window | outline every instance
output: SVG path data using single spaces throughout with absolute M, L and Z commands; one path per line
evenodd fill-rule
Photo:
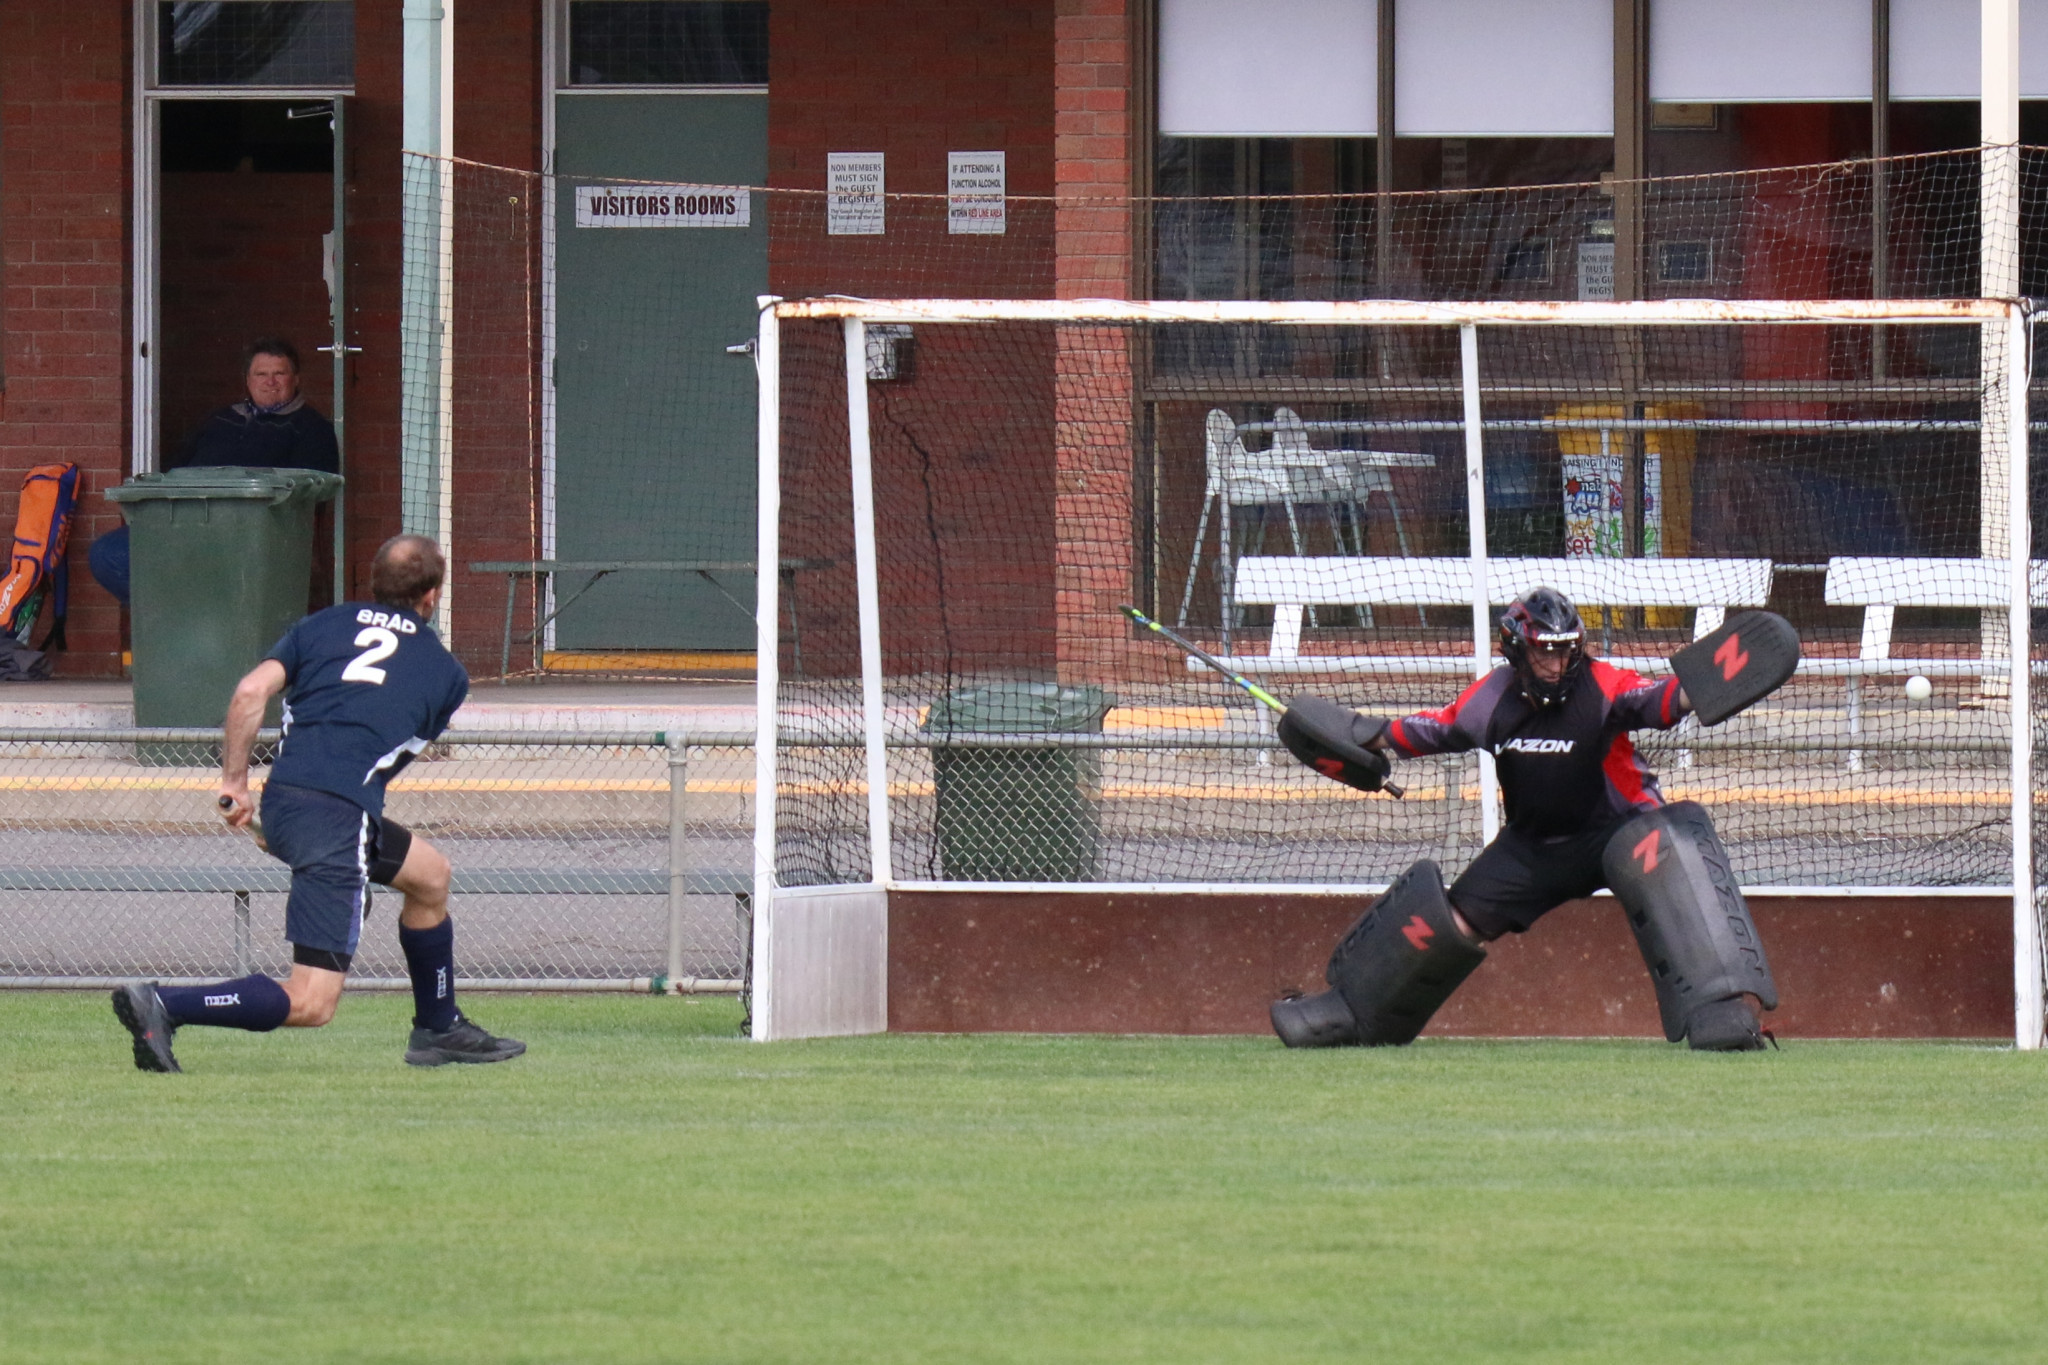
M 245 87 L 343 89 L 353 86 L 354 16 L 352 0 L 160 0 L 156 7 L 156 84 L 160 87 Z
M 571 86 L 762 86 L 768 82 L 768 5 L 760 0 L 570 0 L 568 71 Z
M 1656 247 L 1657 278 L 1660 283 L 1707 283 L 1713 279 L 1713 260 L 1712 243 L 1705 241 L 1660 241 Z
M 1548 237 L 1528 237 L 1510 247 L 1505 255 L 1499 277 L 1503 282 L 1546 283 L 1551 279 L 1551 243 Z

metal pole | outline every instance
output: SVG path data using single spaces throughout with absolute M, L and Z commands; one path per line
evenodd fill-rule
M 248 976 L 252 970 L 251 929 L 251 897 L 248 891 L 235 891 L 233 895 L 234 933 L 234 948 L 238 976 Z
M 779 527 L 780 505 L 779 444 L 780 406 L 779 377 L 779 322 L 775 312 L 776 296 L 761 296 L 755 357 L 758 384 L 757 449 L 756 770 L 755 774 L 752 960 L 752 997 L 749 1002 L 752 1037 L 762 1041 L 772 1036 L 773 962 L 771 949 L 776 863 L 777 740 L 779 668 Z
M 1376 122 L 1375 133 L 1375 235 L 1374 293 L 1385 298 L 1393 294 L 1393 269 L 1395 240 L 1394 201 L 1396 113 L 1395 104 L 1396 0 L 1377 0 Z M 1383 339 L 1380 351 L 1382 377 L 1390 374 L 1390 359 Z
M 556 559 L 557 339 L 556 249 L 557 245 L 557 92 L 564 70 L 560 29 L 561 7 L 544 3 L 542 9 L 541 174 L 539 178 L 540 282 L 539 388 L 540 398 L 540 473 L 537 535 L 540 560 Z M 531 642 L 532 664 L 537 674 L 553 641 L 553 576 L 543 574 L 533 578 L 533 613 L 545 626 L 536 630 Z
M 1460 326 L 1461 361 L 1464 408 L 1468 528 L 1472 574 L 1472 616 L 1475 677 L 1483 677 L 1491 668 L 1491 631 L 1486 529 L 1483 436 L 1481 421 L 1477 326 L 1467 322 Z M 1481 817 L 1483 839 L 1490 843 L 1499 832 L 1498 784 L 1492 756 L 1479 753 Z
M 861 669 L 862 707 L 872 881 L 884 888 L 893 878 L 890 820 L 876 531 L 866 357 L 866 328 L 862 321 L 847 319 L 844 328 L 852 503 Z
M 2019 0 L 1981 0 L 1980 97 L 1980 298 L 2009 299 L 2019 296 Z M 1980 446 L 1980 554 L 1987 559 L 2007 558 L 2010 522 L 2023 511 L 2007 502 L 2007 481 L 2001 474 L 2002 459 L 2008 452 L 1987 411 Z M 1987 409 L 2004 398 L 2012 358 L 2003 353 L 2011 332 L 2008 318 L 1984 324 L 1980 344 L 1980 393 Z M 1984 612 L 1981 624 L 1980 658 L 2005 656 L 2009 648 L 2007 621 L 1997 612 Z M 1979 691 L 1985 697 L 2004 696 L 2005 680 L 1987 676 Z M 2015 428 L 2024 406 L 2008 416 Z
M 672 993 L 683 976 L 683 946 L 687 880 L 689 864 L 686 842 L 687 820 L 687 746 L 685 734 L 672 730 L 667 733 L 667 762 L 669 798 L 667 989 Z
M 2013 306 L 2005 338 L 2008 367 L 2005 408 L 2008 418 L 2008 557 L 2010 585 L 2008 636 L 2011 642 L 2010 686 L 2012 750 L 2011 801 L 2016 1012 L 2015 1041 L 2020 1049 L 2039 1049 L 2044 1042 L 2043 955 L 2042 926 L 2036 907 L 2032 844 L 2032 718 L 2030 700 L 2031 669 L 2021 665 L 2031 656 L 2031 553 L 2029 478 L 2028 387 L 2030 364 L 2030 328 L 2024 305 Z
M 351 350 L 347 343 L 346 288 L 346 153 L 345 96 L 335 95 L 331 107 L 332 195 L 332 269 L 331 320 L 332 381 L 331 416 L 336 438 L 340 473 L 348 475 L 346 403 L 347 357 Z M 347 488 L 345 483 L 333 499 L 333 600 L 337 605 L 347 600 L 348 590 L 346 523 Z
M 1891 0 L 1871 0 L 1872 60 L 1871 152 L 1872 160 L 1871 211 L 1870 223 L 1872 248 L 1871 298 L 1888 298 L 1891 288 L 1888 254 L 1888 172 L 1890 108 Z M 1887 371 L 1887 339 L 1884 329 L 1872 328 L 1872 379 L 1884 379 Z

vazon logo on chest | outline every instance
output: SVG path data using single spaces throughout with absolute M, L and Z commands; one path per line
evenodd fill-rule
M 1576 741 L 1568 739 L 1522 737 L 1517 736 L 1495 747 L 1495 754 L 1510 752 L 1529 754 L 1566 754 L 1572 752 Z

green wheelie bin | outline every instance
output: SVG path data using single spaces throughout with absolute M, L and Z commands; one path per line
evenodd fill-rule
M 931 707 L 921 729 L 949 741 L 933 747 L 937 839 L 941 876 L 946 880 L 1071 882 L 1094 879 L 1100 862 L 1100 753 L 1093 749 L 974 744 L 976 734 L 1100 733 L 1114 699 L 1100 687 L 1026 682 L 1000 682 L 948 694 Z
M 343 485 L 340 475 L 295 468 L 198 467 L 136 476 L 106 493 L 130 525 L 132 673 L 137 726 L 217 727 L 222 724 L 233 687 L 309 607 L 315 506 L 334 497 Z

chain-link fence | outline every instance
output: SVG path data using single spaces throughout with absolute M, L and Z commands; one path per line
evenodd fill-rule
M 752 787 L 751 735 L 472 733 L 449 734 L 391 783 L 386 812 L 446 853 L 453 867 L 452 911 L 458 923 L 458 966 L 468 986 L 737 992 L 745 979 L 750 938 Z M 170 981 L 290 971 L 282 921 L 290 872 L 245 835 L 225 828 L 215 808 L 219 735 L 206 730 L 14 730 L 0 730 L 0 986 L 86 985 L 142 975 Z M 401 986 L 406 972 L 396 939 L 397 892 L 375 887 L 353 978 L 358 985 Z

